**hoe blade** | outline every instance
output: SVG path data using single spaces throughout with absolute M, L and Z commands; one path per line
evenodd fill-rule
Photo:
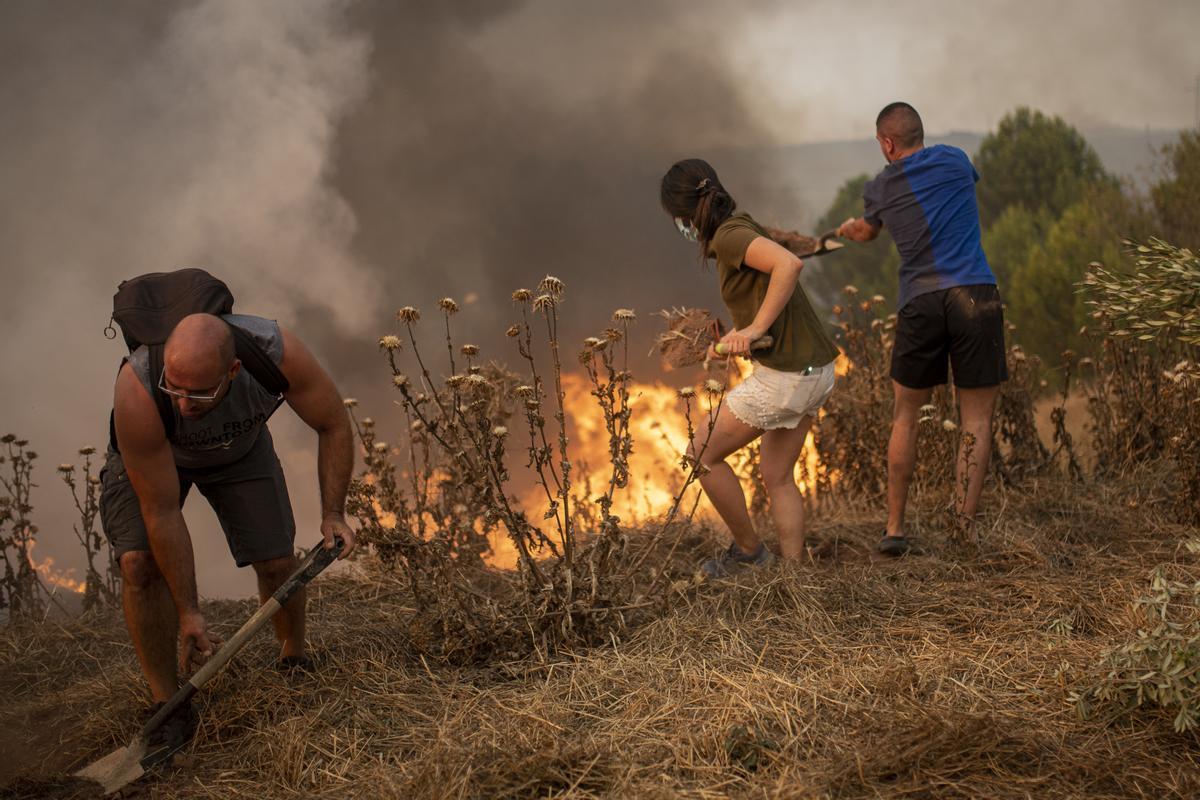
M 147 744 L 145 737 L 139 736 L 131 744 L 107 755 L 76 772 L 74 776 L 94 781 L 101 785 L 106 795 L 111 794 L 141 777 L 145 773 L 141 761 L 146 754 Z

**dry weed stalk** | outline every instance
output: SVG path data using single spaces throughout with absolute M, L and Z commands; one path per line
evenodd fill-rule
M 448 377 L 439 377 L 423 353 L 417 331 L 421 313 L 408 306 L 397 312 L 405 334 L 381 337 L 408 437 L 397 448 L 379 441 L 374 421 L 351 412 L 367 470 L 353 485 L 350 507 L 386 566 L 404 575 L 423 615 L 431 620 L 436 635 L 451 638 L 450 648 L 481 656 L 489 647 L 514 647 L 519 640 L 543 654 L 571 642 L 597 641 L 627 626 L 626 611 L 648 605 L 644 582 L 630 579 L 644 560 L 628 552 L 620 518 L 613 513 L 616 494 L 629 486 L 629 459 L 633 451 L 631 376 L 628 366 L 628 333 L 636 315 L 628 308 L 615 311 L 612 326 L 585 341 L 579 357 L 608 434 L 611 471 L 595 496 L 589 479 L 573 481 L 559 329 L 559 307 L 565 298 L 563 282 L 548 275 L 534 291 L 521 289 L 512 294 L 521 318 L 507 330 L 527 373 L 520 376 L 494 363 L 478 364 L 480 348 L 468 344 L 456 350 L 450 318 L 459 308 L 450 297 L 438 302 L 445 322 Z M 530 520 L 510 490 L 511 477 L 506 462 L 512 417 L 524 419 L 525 468 L 549 509 L 542 520 Z M 487 568 L 484 556 L 500 530 L 512 544 L 518 567 L 515 578 Z M 688 488 L 698 476 L 699 464 L 688 462 L 674 505 L 662 523 L 662 531 L 673 523 Z M 416 380 L 401 370 L 402 351 L 411 351 Z
M 59 475 L 70 490 L 80 520 L 72 526 L 76 537 L 84 551 L 86 561 L 83 607 L 86 611 L 105 605 L 116 605 L 120 596 L 120 573 L 104 538 L 98 528 L 97 521 L 101 483 L 98 475 L 93 473 L 91 457 L 96 453 L 95 448 L 89 446 L 79 449 L 78 454 L 84 458 L 80 478 L 76 478 L 76 465 L 65 463 L 58 467 Z M 104 572 L 97 569 L 96 560 L 104 556 Z
M 10 621 L 28 620 L 38 616 L 45 608 L 43 595 L 50 596 L 39 577 L 32 561 L 32 552 L 38 528 L 29 518 L 33 510 L 30 499 L 33 486 L 32 473 L 37 453 L 28 449 L 28 441 L 19 439 L 14 434 L 5 434 L 0 440 L 5 447 L 5 454 L 0 455 L 0 466 L 8 466 L 7 475 L 0 473 L 0 487 L 3 491 L 0 501 L 0 549 L 4 562 L 4 574 L 0 578 L 0 610 L 6 610 Z
M 833 308 L 846 368 L 815 429 L 814 438 L 821 465 L 817 482 L 821 493 L 851 501 L 858 500 L 873 503 L 886 493 L 886 453 L 893 404 L 888 358 L 895 331 L 895 316 L 881 317 L 882 297 L 858 301 L 858 289 L 848 285 L 844 290 L 845 302 Z

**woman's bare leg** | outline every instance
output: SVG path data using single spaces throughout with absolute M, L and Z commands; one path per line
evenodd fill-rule
M 763 430 L 746 425 L 726 408 L 722 406 L 699 461 L 709 470 L 700 477 L 701 486 L 719 515 L 729 529 L 732 537 L 743 553 L 754 553 L 761 543 L 748 513 L 744 495 L 740 482 L 730 466 L 724 461 L 727 457 L 756 439 L 763 434 Z M 704 439 L 699 439 L 697 446 L 704 444 Z
M 802 451 L 813 418 L 807 415 L 795 428 L 770 430 L 764 432 L 761 445 L 760 469 L 770 503 L 770 509 L 780 544 L 781 555 L 786 559 L 801 558 L 805 552 L 805 535 L 806 531 L 804 501 L 795 480 L 794 469 Z

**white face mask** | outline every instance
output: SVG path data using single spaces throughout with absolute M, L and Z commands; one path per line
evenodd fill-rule
M 674 221 L 680 234 L 689 242 L 698 242 L 699 236 L 699 232 L 695 225 L 690 223 L 685 224 L 682 218 L 675 217 Z

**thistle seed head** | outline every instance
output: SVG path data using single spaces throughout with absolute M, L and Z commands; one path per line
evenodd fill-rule
M 471 357 L 477 355 L 479 352 L 479 346 L 472 344 L 465 344 L 461 347 L 461 351 L 464 356 Z
M 455 313 L 459 310 L 458 304 L 452 298 L 444 297 L 437 302 L 437 304 L 447 315 L 451 315 Z
M 346 408 L 352 408 L 358 405 L 357 399 L 353 398 L 344 398 L 343 403 Z
M 522 288 L 512 292 L 512 298 L 514 302 L 528 302 L 533 298 L 533 293 L 527 289 Z
M 553 276 L 547 275 L 541 281 L 538 287 L 539 291 L 557 296 L 561 294 L 565 287 L 564 283 L 558 278 Z
M 397 388 L 402 388 L 408 385 L 409 379 L 405 374 L 397 374 L 393 376 L 393 385 Z
M 384 350 L 390 352 L 400 349 L 401 345 L 401 341 L 400 338 L 394 335 L 385 335 L 378 340 L 379 347 Z
M 710 394 L 714 395 L 719 394 L 724 391 L 724 384 L 714 379 L 710 378 L 705 381 L 705 390 Z
M 613 314 L 613 321 L 633 321 L 637 319 L 633 309 L 617 309 Z
M 407 323 L 416 323 L 420 318 L 420 314 L 418 310 L 411 306 L 405 306 L 398 310 L 396 316 L 398 320 Z
M 515 324 L 508 327 L 505 333 L 506 336 L 510 338 L 516 338 L 520 333 L 520 327 Z

